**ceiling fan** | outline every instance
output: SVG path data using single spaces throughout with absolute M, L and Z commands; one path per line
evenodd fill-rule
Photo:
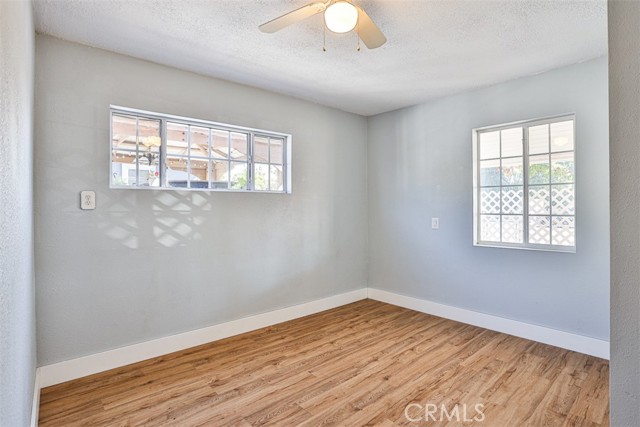
M 274 19 L 259 26 L 260 31 L 267 33 L 273 33 L 293 24 L 301 21 L 319 13 L 324 13 L 324 20 L 326 27 L 331 31 L 337 33 L 346 33 L 355 29 L 359 37 L 369 49 L 374 49 L 380 47 L 387 41 L 384 35 L 362 8 L 356 5 L 350 0 L 328 0 L 324 2 L 314 2 Z

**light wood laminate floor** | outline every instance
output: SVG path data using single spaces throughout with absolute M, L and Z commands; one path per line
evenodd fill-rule
M 365 300 L 321 313 L 62 384 L 42 389 L 39 426 L 240 426 L 447 426 L 470 425 L 478 427 L 557 426 L 607 426 L 609 417 L 608 361 L 370 300 Z M 437 422 L 423 420 L 428 405 L 435 405 Z M 462 411 L 467 404 L 467 420 L 484 414 L 482 421 L 465 422 Z M 412 402 L 407 413 L 415 422 L 406 419 L 405 408 Z M 442 411 L 443 406 L 451 416 L 450 421 Z

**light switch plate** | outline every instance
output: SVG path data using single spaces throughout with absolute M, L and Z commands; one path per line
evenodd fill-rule
M 83 210 L 92 210 L 96 209 L 96 197 L 94 191 L 80 191 L 80 208 Z
M 439 218 L 437 217 L 433 217 L 431 220 L 431 228 L 434 229 L 439 229 Z

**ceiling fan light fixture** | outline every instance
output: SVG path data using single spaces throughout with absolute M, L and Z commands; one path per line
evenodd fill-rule
M 375 49 L 386 43 L 387 39 L 366 12 L 359 6 L 354 5 L 351 0 L 313 0 L 313 2 L 267 22 L 259 26 L 260 31 L 267 33 L 274 33 L 288 26 L 304 20 L 320 13 L 324 13 L 324 36 L 327 28 L 333 33 L 347 33 L 354 30 L 357 25 L 358 44 L 360 40 L 370 49 Z
M 325 24 L 329 30 L 335 33 L 346 33 L 353 30 L 356 26 L 358 21 L 358 10 L 354 5 L 346 1 L 337 1 L 329 6 L 324 13 Z

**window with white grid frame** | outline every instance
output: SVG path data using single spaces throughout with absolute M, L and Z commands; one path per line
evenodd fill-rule
M 575 187 L 575 160 L 574 115 L 485 128 L 475 130 L 474 141 L 474 241 L 475 245 L 566 251 L 575 251 L 576 232 Z
M 175 188 L 195 190 L 225 190 L 288 193 L 290 189 L 290 135 L 182 117 L 112 106 L 111 111 L 111 169 L 110 184 L 112 188 L 147 188 L 166 189 Z

